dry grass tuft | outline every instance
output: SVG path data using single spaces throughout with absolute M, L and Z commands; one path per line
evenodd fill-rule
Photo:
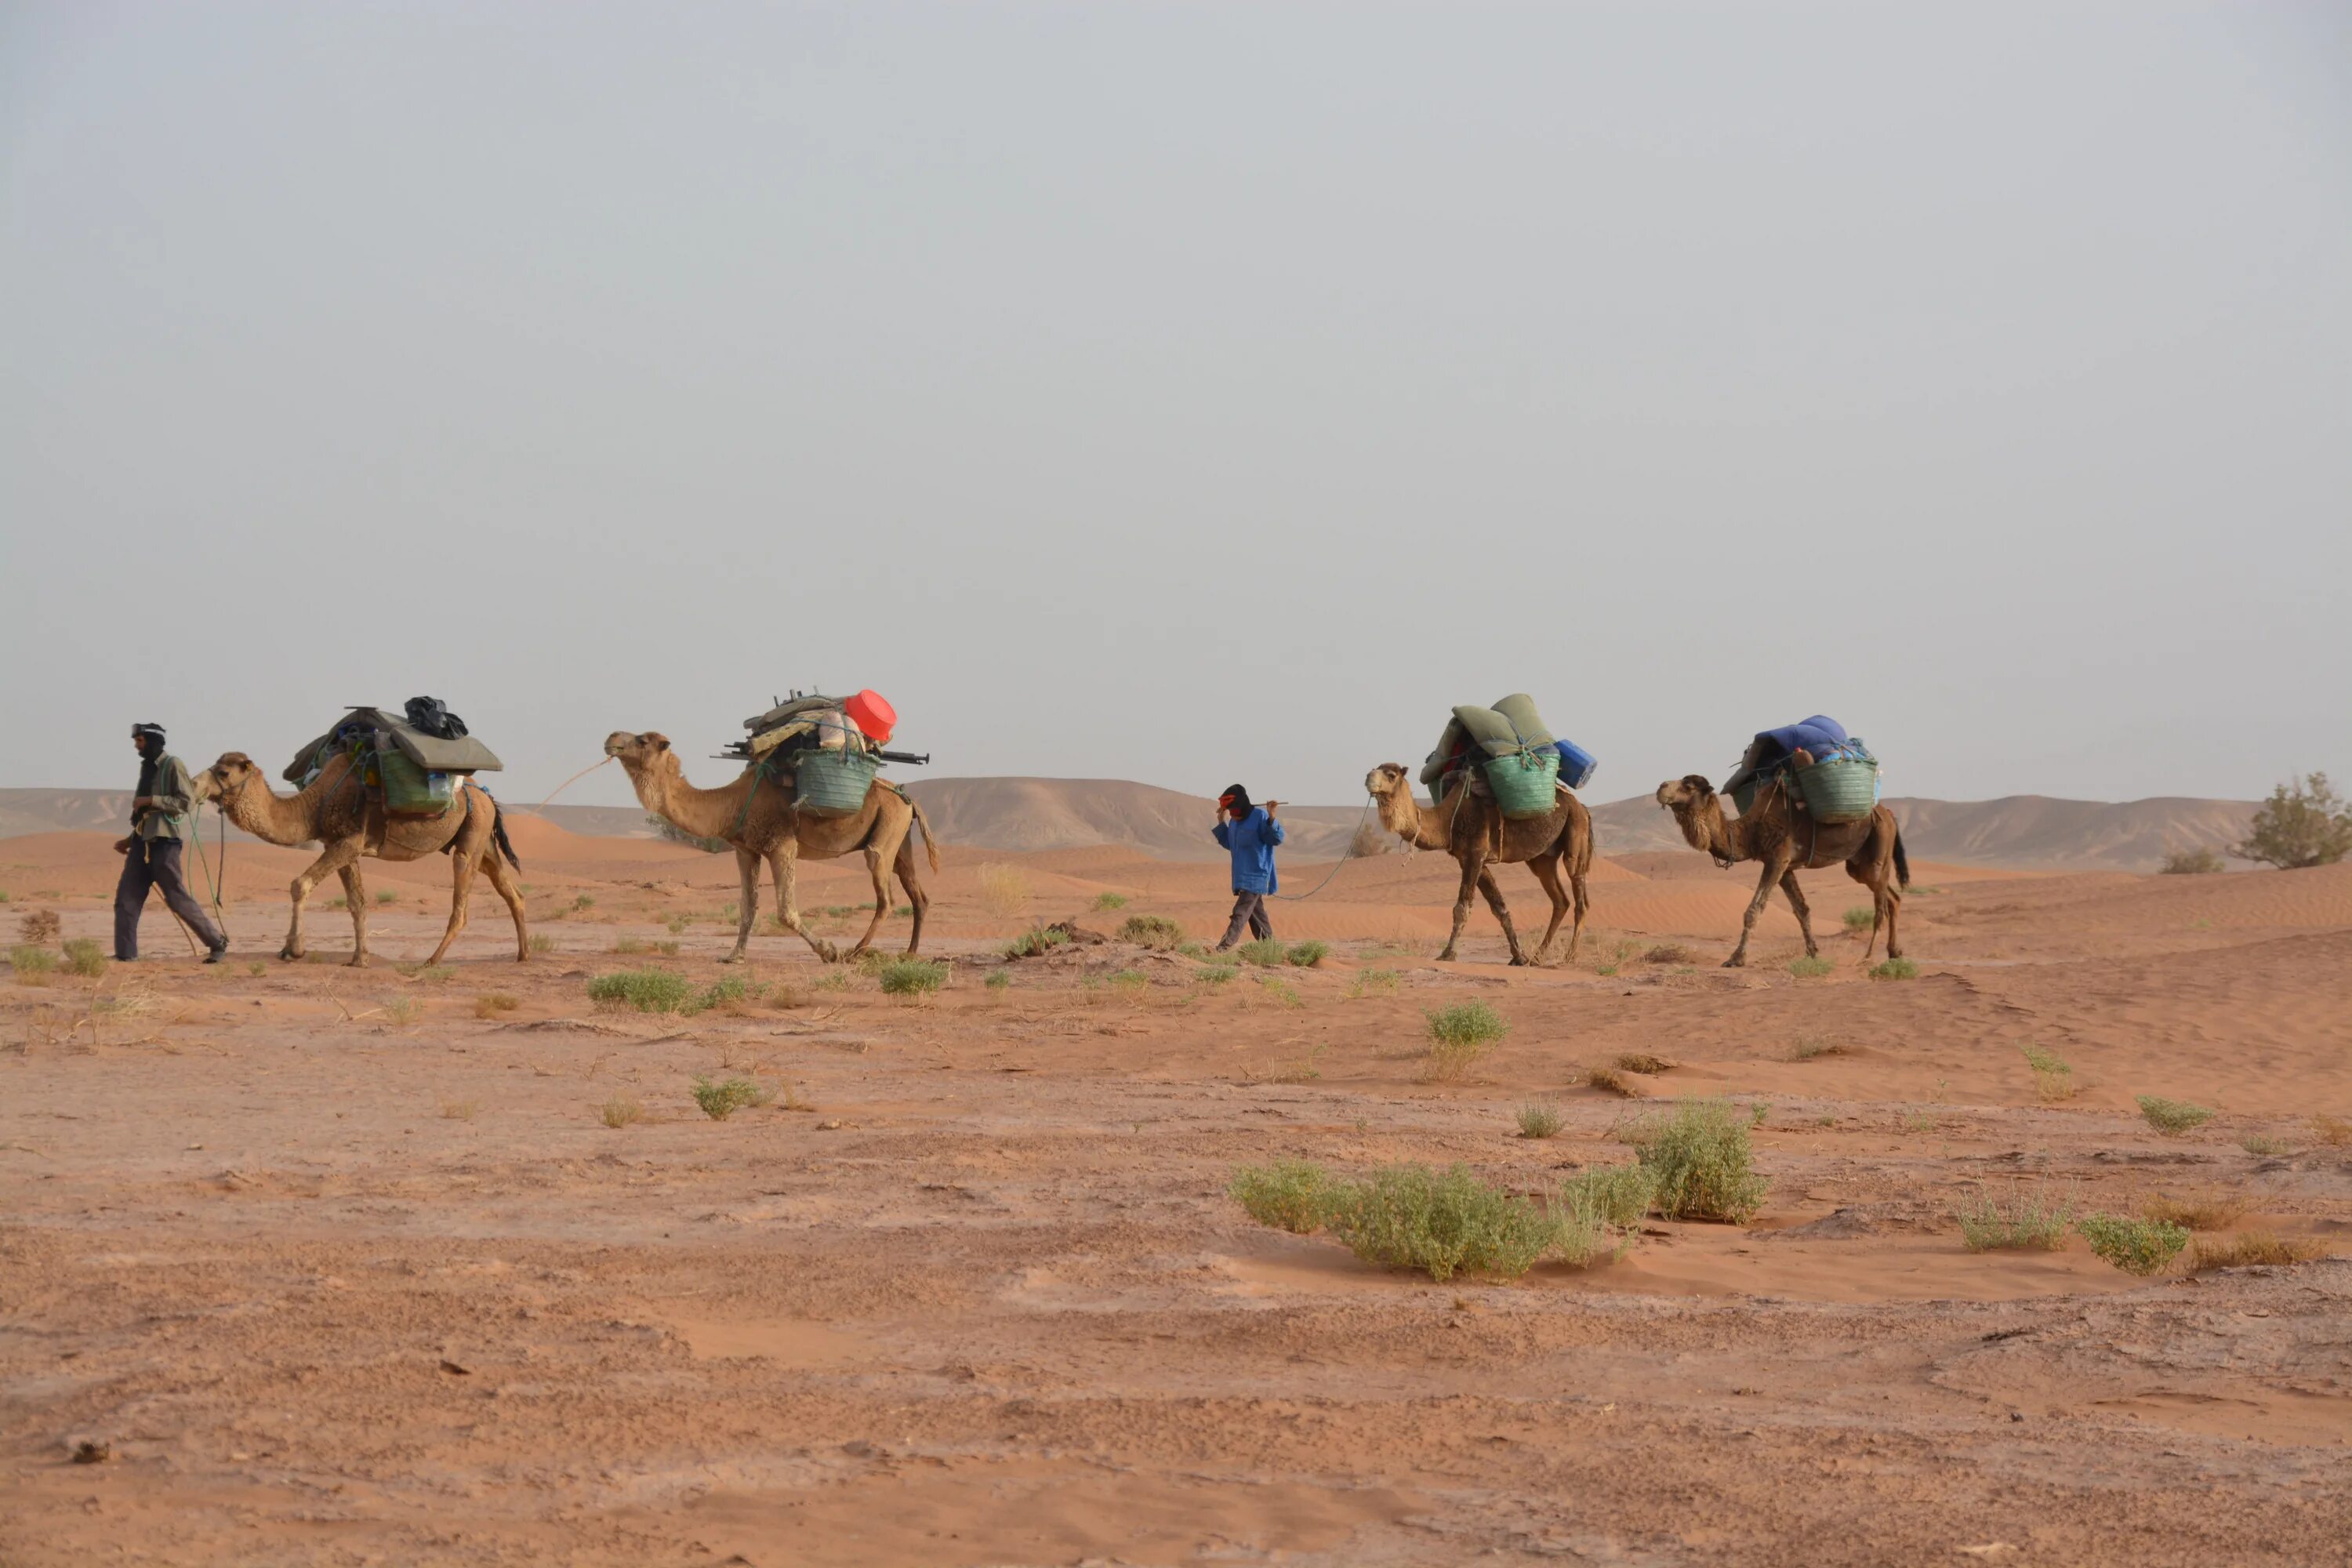
M 1814 955 L 1804 955 L 1791 960 L 1788 965 L 1789 972 L 1794 976 L 1801 979 L 1823 977 L 1832 973 L 1834 966 L 1830 960 Z
M 1562 1116 L 1556 1106 L 1547 1101 L 1529 1101 L 1518 1107 L 1516 1116 L 1519 1138 L 1535 1140 L 1548 1140 L 1557 1135 L 1562 1125 Z
M 619 1129 L 638 1121 L 644 1117 L 644 1107 L 636 1100 L 625 1096 L 615 1096 L 604 1101 L 600 1110 L 600 1118 L 604 1126 L 611 1129 Z
M 520 1005 L 520 999 L 509 994 L 493 992 L 476 995 L 474 1006 L 475 1016 L 478 1018 L 490 1019 L 516 1010 Z
M 455 1100 L 445 1097 L 438 1101 L 439 1115 L 444 1119 L 465 1121 L 469 1122 L 475 1120 L 480 1110 L 480 1101 L 474 1100 Z
M 2191 1275 L 2215 1269 L 2256 1266 L 2285 1266 L 2311 1261 L 2324 1255 L 2326 1248 L 2315 1242 L 2298 1238 L 2286 1238 L 2268 1231 L 2251 1231 L 2238 1235 L 2220 1237 L 2199 1237 L 2193 1242 L 2187 1267 Z
M 2055 1250 L 2063 1246 L 2073 1219 L 2074 1206 L 2071 1199 L 2053 1196 L 2045 1191 L 2019 1191 L 2005 1204 L 1987 1194 L 1956 1212 L 1965 1244 L 1970 1252 L 2008 1249 Z
M 1696 963 L 1698 955 L 1689 949 L 1679 944 L 1664 943 L 1653 946 L 1643 956 L 1643 961 L 1650 964 L 1671 965 Z
M 2352 1122 L 2328 1114 L 2315 1114 L 2311 1119 L 2313 1135 L 2316 1142 L 2330 1147 L 2344 1147 L 2352 1144 Z
M 2033 1076 L 2037 1098 L 2046 1103 L 2058 1103 L 2071 1099 L 2076 1091 L 2071 1064 L 2053 1052 L 2030 1043 L 2021 1045 L 2020 1049 Z
M 1614 1065 L 1622 1070 L 1637 1074 L 1653 1075 L 1662 1074 L 1672 1069 L 1675 1064 L 1652 1055 L 1642 1053 L 1627 1053 L 1617 1056 Z
M 29 944 L 43 945 L 55 942 L 61 933 L 61 917 L 55 910 L 43 909 L 27 911 L 19 919 L 20 940 Z
M 2141 1217 L 2178 1225 L 2194 1232 L 2212 1232 L 2225 1229 L 2246 1214 L 2251 1205 L 2240 1195 L 2219 1189 L 2209 1189 L 2181 1197 L 2159 1193 L 2144 1200 L 2140 1205 Z
M 1588 1069 L 1585 1081 L 1591 1088 L 1625 1098 L 1643 1098 L 1643 1091 L 1613 1068 L 1597 1066 Z
M 1798 1062 L 1811 1061 L 1824 1057 L 1852 1055 L 1850 1047 L 1843 1044 L 1813 1037 L 1801 1037 L 1791 1048 L 1790 1059 Z

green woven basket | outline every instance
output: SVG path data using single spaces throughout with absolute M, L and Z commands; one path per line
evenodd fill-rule
M 384 795 L 385 811 L 397 816 L 440 816 L 451 807 L 459 774 L 425 770 L 399 751 L 387 748 L 374 753 Z
M 1555 809 L 1559 757 L 1556 751 L 1547 748 L 1540 751 L 1524 751 L 1513 755 L 1490 759 L 1485 765 L 1486 777 L 1503 815 L 1509 819 L 1525 819 L 1547 816 Z
M 826 750 L 803 751 L 794 761 L 794 802 L 797 808 L 820 816 L 845 816 L 861 810 L 878 769 L 878 762 L 871 756 L 845 749 Z
M 1876 804 L 1878 765 L 1875 762 L 1852 758 L 1834 758 L 1798 771 L 1795 776 L 1807 810 L 1822 825 L 1838 825 L 1867 819 Z

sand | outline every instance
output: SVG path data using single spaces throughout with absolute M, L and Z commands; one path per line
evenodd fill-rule
M 2352 867 L 2206 878 L 1994 874 L 1921 862 L 1906 922 L 1916 980 L 1871 982 L 1837 916 L 1866 897 L 1834 872 L 1807 879 L 1834 973 L 1800 981 L 1785 909 L 1760 923 L 1749 970 L 1720 970 L 1753 878 L 1686 853 L 1603 862 L 1584 952 L 1569 966 L 1513 970 L 1483 909 L 1457 965 L 1433 964 L 1454 889 L 1451 863 L 1426 854 L 1349 865 L 1318 899 L 1276 908 L 1283 935 L 1333 943 L 1323 965 L 1207 985 L 1191 960 L 1109 946 L 1002 967 L 995 950 L 1032 920 L 1165 913 L 1210 936 L 1226 903 L 1217 868 L 1113 848 L 950 852 L 925 946 L 957 961 L 947 993 L 911 1005 L 763 933 L 750 971 L 792 998 L 681 1017 L 595 1011 L 587 980 L 623 965 L 664 965 L 708 986 L 731 938 L 732 858 L 517 823 L 543 955 L 517 966 L 504 912 L 484 889 L 446 973 L 411 973 L 446 918 L 446 862 L 368 867 L 377 967 L 348 970 L 348 916 L 314 906 L 310 963 L 274 959 L 298 852 L 231 846 L 233 963 L 200 969 L 156 907 L 141 965 L 0 987 L 0 1553 L 6 1563 L 1427 1563 L 1482 1559 L 1623 1563 L 2306 1563 L 2343 1560 L 2352 1517 L 2352 1152 L 2317 1116 L 2352 1117 Z M 1382 1273 L 1328 1240 L 1255 1226 L 1223 1193 L 1234 1163 L 1297 1154 L 1351 1172 L 1394 1161 L 1462 1162 L 1520 1191 L 1630 1157 L 1612 1132 L 1644 1107 L 1584 1086 L 1586 1069 L 1637 1050 L 1674 1064 L 1627 1082 L 1643 1100 L 1719 1094 L 1757 1108 L 1765 1206 L 1747 1227 L 1650 1221 L 1622 1259 L 1500 1283 Z M 2157 1195 L 2215 1197 L 2325 1255 L 2302 1265 L 2136 1279 L 2088 1251 L 1969 1253 L 1954 1208 L 2024 1186 L 2123 1213 Z M 55 907 L 69 935 L 105 936 L 115 860 L 100 834 L 0 840 L 1 920 Z M 1512 1032 L 1461 1084 L 1419 1082 L 1422 1009 L 1475 996 L 1505 1014 Z M 752 1075 L 779 1098 L 715 1122 L 693 1104 L 697 1076 Z M 2219 1109 L 2203 1128 L 2166 1137 L 2134 1109 L 2150 1092 Z M 805 867 L 804 905 L 854 905 L 862 868 Z M 2044 1104 L 2020 1046 L 2064 1056 L 2079 1091 Z M 1538 1097 L 1561 1110 L 1559 1137 L 1515 1137 L 1514 1109 Z M 1523 931 L 1541 907 L 1530 878 L 1505 871 Z M 1029 890 L 1016 908 L 984 904 L 1011 871 Z

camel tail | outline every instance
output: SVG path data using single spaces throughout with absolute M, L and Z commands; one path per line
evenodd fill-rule
M 493 795 L 493 836 L 497 847 L 509 864 L 518 871 L 521 870 L 520 863 L 504 826 L 502 808 Z
M 937 843 L 921 806 L 908 795 L 907 798 L 909 805 L 914 824 L 922 833 L 930 870 L 935 874 L 940 874 L 941 865 Z
M 1911 880 L 1907 856 L 1898 824 L 1895 831 L 1893 856 L 1899 886 L 1907 889 Z

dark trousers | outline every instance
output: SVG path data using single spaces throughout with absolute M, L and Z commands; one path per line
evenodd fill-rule
M 1219 944 L 1219 948 L 1229 948 L 1237 943 L 1245 926 L 1254 939 L 1271 939 L 1274 931 L 1266 909 L 1265 894 L 1237 890 L 1234 895 L 1236 900 L 1228 928 Z
M 174 839 L 133 839 L 125 858 L 115 901 L 114 957 L 127 962 L 138 957 L 138 925 L 151 887 L 160 888 L 170 910 L 186 923 L 207 948 L 216 950 L 226 946 L 225 939 L 186 888 L 182 870 L 183 845 Z

